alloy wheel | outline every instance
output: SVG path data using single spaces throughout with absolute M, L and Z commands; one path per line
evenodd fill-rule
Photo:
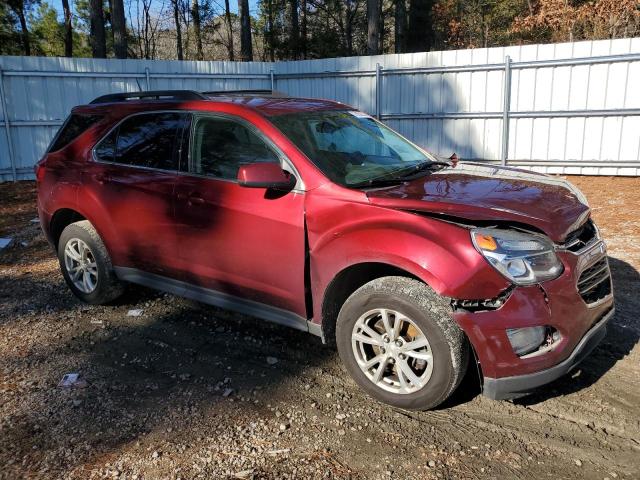
M 83 240 L 76 238 L 72 238 L 67 243 L 65 247 L 64 254 L 65 266 L 68 274 L 75 287 L 82 292 L 88 294 L 95 290 L 98 282 L 98 270 L 96 261 L 94 256 L 87 244 Z
M 398 394 L 409 394 L 417 392 L 427 384 L 433 372 L 433 354 L 428 339 L 415 322 L 401 313 L 391 309 L 378 308 L 365 313 L 356 322 L 352 331 L 352 349 L 359 367 L 369 380 L 381 389 Z

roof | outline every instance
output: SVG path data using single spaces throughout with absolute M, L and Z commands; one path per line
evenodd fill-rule
M 270 116 L 307 111 L 332 110 L 343 110 L 350 107 L 341 103 L 328 100 L 292 97 L 277 92 L 263 91 L 200 92 L 185 90 L 169 90 L 165 91 L 131 92 L 104 95 L 95 99 L 91 102 L 90 107 L 101 109 L 118 104 L 134 108 L 138 106 L 148 108 L 159 102 L 172 104 L 188 102 L 227 103 L 245 107 L 258 112 L 263 115 Z
M 344 104 L 329 100 L 293 97 L 268 95 L 234 95 L 232 94 L 227 96 L 217 95 L 210 97 L 212 101 L 238 104 L 256 110 L 264 115 L 271 116 L 304 111 L 333 110 L 343 110 L 350 107 Z

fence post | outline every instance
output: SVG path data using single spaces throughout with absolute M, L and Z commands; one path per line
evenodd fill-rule
M 376 70 L 375 83 L 376 81 L 375 90 L 375 115 L 378 120 L 382 119 L 381 118 L 382 100 L 382 76 L 381 72 L 382 70 L 380 63 L 376 63 Z
M 151 90 L 150 79 L 150 71 L 149 67 L 145 67 L 146 88 L 147 92 Z
M 503 120 L 502 139 L 501 162 L 503 166 L 507 164 L 509 141 L 509 115 L 510 107 L 511 85 L 511 59 L 508 54 L 505 58 L 504 80 L 503 101 Z
M 12 174 L 12 178 L 15 183 L 17 180 L 17 174 L 14 154 L 11 135 L 10 128 L 10 124 L 6 101 L 4 87 L 3 72 L 1 67 L 0 70 L 0 98 L 3 114 L 4 124 L 6 137 L 10 163 Z
M 274 71 L 272 68 L 270 71 L 270 76 L 271 92 L 273 93 L 275 90 L 275 76 Z

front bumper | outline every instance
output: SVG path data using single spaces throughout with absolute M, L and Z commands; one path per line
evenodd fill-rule
M 499 308 L 480 311 L 457 310 L 454 315 L 457 322 L 465 332 L 474 348 L 484 380 L 484 394 L 492 398 L 501 399 L 520 396 L 567 373 L 593 349 L 605 334 L 607 320 L 612 316 L 614 301 L 612 288 L 607 296 L 589 304 L 581 295 L 578 286 L 582 274 L 589 276 L 589 269 L 607 257 L 603 242 L 599 241 L 578 252 L 559 251 L 558 255 L 564 265 L 564 273 L 556 279 L 542 284 L 515 288 Z M 506 329 L 548 325 L 560 334 L 560 338 L 550 350 L 534 355 L 519 357 L 514 353 L 506 333 Z
M 484 381 L 483 394 L 491 399 L 500 400 L 515 398 L 530 393 L 533 389 L 549 383 L 559 378 L 573 370 L 600 342 L 605 337 L 607 324 L 614 313 L 613 308 L 587 332 L 567 359 L 550 368 L 529 374 L 499 378 L 486 377 Z

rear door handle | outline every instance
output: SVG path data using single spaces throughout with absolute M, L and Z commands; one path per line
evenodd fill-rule
M 205 203 L 205 202 L 204 198 L 197 196 L 189 196 L 188 201 L 188 203 L 193 204 L 201 205 Z

